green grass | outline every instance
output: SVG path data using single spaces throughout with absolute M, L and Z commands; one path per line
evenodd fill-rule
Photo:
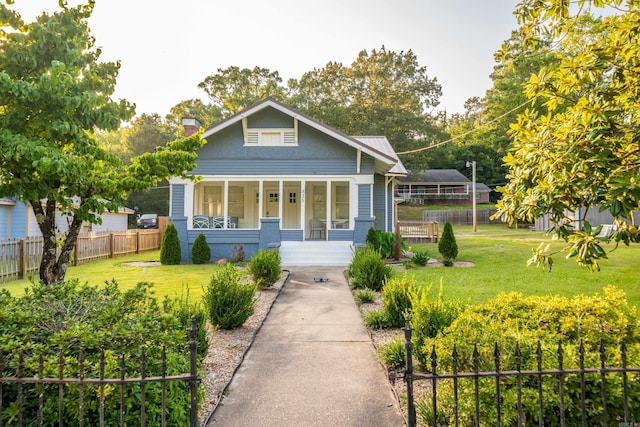
M 476 267 L 466 268 L 444 268 L 429 267 L 409 270 L 407 274 L 414 274 L 418 283 L 433 284 L 433 293 L 437 292 L 442 279 L 444 295 L 451 298 L 457 298 L 472 304 L 481 303 L 496 296 L 501 292 L 517 291 L 527 296 L 532 295 L 560 295 L 569 297 L 580 294 L 590 295 L 601 291 L 606 285 L 613 285 L 625 291 L 630 304 L 640 307 L 640 288 L 638 280 L 640 276 L 640 247 L 637 245 L 629 247 L 622 245 L 611 254 L 609 260 L 601 260 L 601 272 L 591 272 L 577 265 L 574 259 L 565 259 L 565 253 L 559 253 L 554 256 L 555 263 L 551 272 L 535 266 L 526 267 L 526 262 L 531 256 L 531 249 L 538 246 L 542 241 L 551 243 L 552 248 L 559 250 L 563 247 L 563 242 L 555 242 L 545 233 L 533 232 L 526 229 L 512 230 L 502 225 L 478 225 L 478 233 L 473 233 L 470 226 L 453 226 L 459 249 L 458 261 L 473 261 Z M 410 244 L 413 251 L 426 250 L 432 258 L 440 259 L 437 244 Z M 612 249 L 615 245 L 609 244 L 606 249 Z
M 191 297 L 200 298 L 203 293 L 203 286 L 208 284 L 214 271 L 219 266 L 212 264 L 205 264 L 195 265 L 191 264 L 150 267 L 136 267 L 123 265 L 132 261 L 159 261 L 160 251 L 151 251 L 139 254 L 102 260 L 74 267 L 69 267 L 66 278 L 71 279 L 76 278 L 83 282 L 98 285 L 115 278 L 122 290 L 130 289 L 137 283 L 143 281 L 153 282 L 155 293 L 161 299 L 166 295 L 172 297 L 181 295 L 188 288 Z M 24 294 L 24 289 L 30 285 L 29 280 L 19 280 L 0 285 L 1 288 L 8 289 L 12 295 L 17 296 Z

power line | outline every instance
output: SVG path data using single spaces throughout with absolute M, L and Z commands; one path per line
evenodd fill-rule
M 434 148 L 454 141 L 477 131 L 480 128 L 475 128 L 466 132 L 441 142 L 424 147 L 412 150 L 401 152 L 395 153 L 398 155 L 410 154 L 425 151 L 429 149 Z M 533 103 L 538 97 L 535 97 L 529 100 L 528 100 L 514 108 L 493 119 L 486 123 L 483 123 L 482 126 L 489 125 L 518 110 L 529 103 Z

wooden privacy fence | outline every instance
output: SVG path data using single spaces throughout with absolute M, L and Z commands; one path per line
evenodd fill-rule
M 161 230 L 157 229 L 147 230 L 129 230 L 80 233 L 71 262 L 73 266 L 99 259 L 110 258 L 123 255 L 159 249 L 161 244 Z M 13 239 L 5 241 L 0 241 L 0 284 L 13 280 L 23 279 L 30 275 L 38 272 L 42 254 L 42 237 L 28 237 L 24 239 Z
M 471 225 L 473 222 L 473 211 L 470 209 L 466 210 L 425 210 L 423 213 L 423 220 L 429 222 L 437 222 L 443 224 L 448 220 L 453 225 Z M 476 212 L 476 218 L 477 224 L 483 224 L 500 223 L 500 220 L 491 220 L 490 217 L 497 211 L 494 209 L 478 209 Z
M 408 243 L 433 242 L 437 242 L 440 234 L 439 229 L 439 224 L 436 222 L 414 221 L 397 221 L 397 230 L 401 235 L 404 241 Z

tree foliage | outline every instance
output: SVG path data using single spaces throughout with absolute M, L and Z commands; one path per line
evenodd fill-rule
M 131 159 L 131 164 L 126 165 L 115 155 L 103 149 L 93 136 L 96 130 L 114 130 L 133 115 L 133 106 L 125 101 L 117 102 L 111 99 L 119 69 L 118 62 L 99 62 L 100 49 L 95 48 L 87 22 L 92 12 L 94 3 L 69 7 L 61 1 L 61 9 L 53 14 L 43 14 L 34 22 L 25 24 L 18 14 L 4 4 L 0 4 L 0 84 L 0 194 L 29 202 L 44 238 L 40 278 L 46 284 L 63 281 L 69 260 L 83 222 L 101 223 L 100 215 L 107 211 L 117 211 L 128 192 L 145 190 L 161 180 L 193 168 L 196 159 L 195 150 L 201 146 L 200 136 L 177 140 L 152 152 Z M 69 228 L 61 239 L 63 243 L 59 253 L 55 244 L 60 233 L 55 224 L 56 209 L 69 218 Z
M 559 62 L 548 65 L 532 76 L 526 88 L 529 99 L 542 98 L 548 111 L 545 115 L 530 108 L 518 116 L 518 121 L 512 128 L 514 145 L 505 160 L 509 170 L 509 181 L 503 190 L 503 198 L 499 205 L 498 215 L 512 224 L 521 221 L 533 222 L 541 215 L 548 214 L 554 225 L 553 233 L 567 242 L 568 257 L 574 257 L 578 263 L 592 270 L 599 270 L 598 260 L 607 256 L 600 243 L 611 239 L 627 244 L 640 241 L 632 218 L 640 203 L 640 146 L 638 138 L 640 111 L 638 96 L 640 87 L 640 4 L 630 1 L 614 14 L 592 22 L 588 32 L 584 31 L 582 14 L 591 7 L 618 6 L 620 1 L 578 1 L 578 8 L 570 7 L 569 2 L 558 0 L 536 1 L 522 1 L 516 11 L 521 26 L 522 43 L 529 46 L 534 45 L 543 37 L 552 38 L 566 48 Z M 585 226 L 582 230 L 576 228 L 566 212 L 578 212 L 582 208 L 583 218 L 589 209 L 610 210 L 618 229 L 611 237 L 599 237 L 600 227 Z M 551 268 L 551 254 L 539 247 L 531 261 Z

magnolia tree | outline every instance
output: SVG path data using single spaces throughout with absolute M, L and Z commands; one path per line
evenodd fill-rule
M 527 109 L 512 126 L 513 147 L 505 159 L 509 169 L 507 185 L 502 189 L 503 197 L 498 206 L 498 215 L 512 224 L 521 221 L 531 222 L 547 213 L 554 224 L 553 233 L 567 242 L 567 257 L 574 257 L 579 264 L 593 270 L 599 270 L 598 260 L 608 256 L 601 242 L 612 241 L 628 244 L 640 240 L 633 216 L 640 203 L 640 72 L 640 5 L 637 1 L 603 0 L 569 2 L 564 0 L 524 0 L 517 7 L 516 14 L 521 25 L 521 36 L 525 46 L 533 46 L 542 39 L 553 40 L 562 52 L 560 62 L 549 64 L 532 76 L 526 86 L 527 96 L 546 102 L 547 114 Z M 616 230 L 610 235 L 600 235 L 601 229 L 583 221 L 589 209 L 609 210 L 615 219 Z M 553 261 L 547 245 L 536 249 L 530 262 L 551 267 Z M 586 13 L 610 5 L 606 12 L 610 15 L 600 20 L 593 20 L 587 32 L 582 24 Z M 584 224 L 582 229 L 576 228 L 568 213 L 580 213 Z
M 42 14 L 35 22 L 27 23 L 5 4 L 0 4 L 0 139 L 0 194 L 22 200 L 31 205 L 43 237 L 43 255 L 39 273 L 43 283 L 50 284 L 64 280 L 67 266 L 83 222 L 100 223 L 100 215 L 107 211 L 117 211 L 129 191 L 144 191 L 161 180 L 173 176 L 180 176 L 195 166 L 196 151 L 202 144 L 199 136 L 176 140 L 153 152 L 134 157 L 127 166 L 118 158 L 102 149 L 94 138 L 95 130 L 116 130 L 122 121 L 130 119 L 134 113 L 134 106 L 125 101 L 111 100 L 119 68 L 119 63 L 99 61 L 100 49 L 96 48 L 87 23 L 95 2 L 68 8 L 61 0 L 59 11 L 53 14 Z M 60 236 L 55 223 L 56 209 L 68 216 L 69 229 Z

